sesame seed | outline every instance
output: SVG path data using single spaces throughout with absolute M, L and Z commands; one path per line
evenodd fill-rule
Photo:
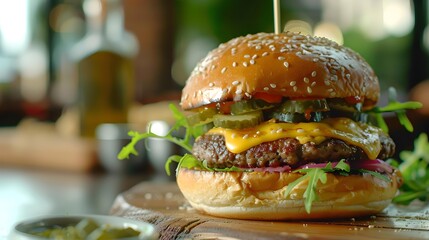
M 349 81 L 351 77 L 351 75 L 350 74 L 346 74 L 346 77 Z
M 213 87 L 214 85 L 214 83 L 210 82 L 209 85 L 209 87 Z
M 280 128 L 276 130 L 276 133 L 280 133 L 284 130 L 281 128 Z
M 312 93 L 312 88 L 308 86 L 307 88 L 307 92 L 310 93 Z
M 243 62 L 243 66 L 246 67 L 248 66 L 248 63 L 247 62 Z
M 271 88 L 276 88 L 276 84 L 271 83 L 271 85 L 270 83 Z
M 251 55 L 248 54 L 244 55 L 244 58 L 250 58 L 250 56 Z
M 282 53 L 287 51 L 287 48 L 283 47 L 285 48 L 281 48 L 280 51 L 281 53 L 282 51 Z
M 222 68 L 221 72 L 222 74 L 226 72 L 227 68 L 228 67 L 223 67 L 225 68 Z
M 262 48 L 261 45 L 257 45 L 256 44 L 255 49 L 260 50 Z
M 317 58 L 313 58 L 313 62 L 318 62 L 320 60 Z
M 311 74 L 312 77 L 316 77 L 317 73 L 316 71 L 313 71 Z
M 211 71 L 212 70 L 216 69 L 217 66 L 216 65 L 212 65 L 211 67 Z
M 289 67 L 289 63 L 286 61 L 282 63 L 284 64 L 283 65 L 287 68 Z
M 238 89 L 238 91 L 237 89 L 235 93 L 238 94 L 242 94 L 242 89 Z
M 306 130 L 300 128 L 296 130 L 298 134 L 299 133 L 304 133 L 305 131 Z
M 263 89 L 264 91 L 268 91 L 270 89 L 268 87 L 264 87 Z
M 298 52 L 294 53 L 298 56 L 302 55 L 302 54 L 299 50 Z
M 244 136 L 241 138 L 246 139 L 250 136 L 248 134 L 244 134 L 246 135 L 242 135 Z
M 297 86 L 293 86 L 293 91 L 296 92 L 297 90 Z
M 236 86 L 240 84 L 240 81 L 236 81 L 238 80 L 234 81 L 233 80 L 232 85 Z
M 296 85 L 296 81 L 291 81 L 290 84 L 290 86 L 295 86 Z
M 304 76 L 303 81 L 308 84 L 309 82 L 309 78 L 305 77 Z
M 266 52 L 265 52 L 262 54 L 262 56 L 266 56 L 270 53 Z
M 233 62 L 232 65 L 233 67 L 237 67 L 238 65 L 238 63 L 237 62 Z
M 280 56 L 279 55 L 278 60 L 282 61 L 286 59 L 284 58 L 286 57 Z
M 329 86 L 331 84 L 329 80 L 325 80 L 324 82 L 326 86 Z
M 257 54 L 254 54 L 252 57 L 252 59 L 256 59 L 258 57 Z
M 338 79 L 337 75 L 335 75 L 331 77 L 332 82 L 333 81 L 337 81 Z
M 316 83 L 315 81 L 311 83 L 311 87 L 313 87 L 317 84 Z
M 330 92 L 333 92 L 334 90 L 331 88 L 326 91 Z
M 251 65 L 255 64 L 255 60 L 253 59 L 251 59 L 250 62 Z

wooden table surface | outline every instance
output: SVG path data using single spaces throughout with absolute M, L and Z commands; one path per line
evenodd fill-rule
M 363 218 L 335 220 L 315 221 L 251 221 L 217 218 L 201 214 L 195 211 L 186 201 L 175 183 L 154 183 L 142 182 L 117 197 L 111 209 L 111 214 L 149 222 L 155 224 L 160 233 L 162 239 L 350 239 L 429 239 L 429 207 L 402 208 L 391 205 L 383 212 L 377 215 Z

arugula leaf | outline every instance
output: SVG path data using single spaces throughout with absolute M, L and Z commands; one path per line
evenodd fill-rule
M 369 174 L 384 181 L 389 182 L 392 180 L 388 177 L 387 176 L 375 171 L 372 171 L 364 169 L 358 169 L 360 170 L 356 170 L 360 173 L 364 173 Z
M 381 113 L 390 112 L 394 112 L 398 118 L 401 125 L 405 127 L 405 129 L 412 133 L 413 127 L 411 123 L 406 114 L 406 110 L 415 109 L 421 108 L 423 105 L 419 102 L 413 101 L 401 102 L 397 101 L 397 95 L 396 90 L 391 86 L 388 91 L 389 91 L 389 98 L 388 96 L 389 101 L 387 106 L 381 107 L 375 107 L 365 112 L 370 114 L 374 117 L 377 122 L 377 124 L 384 132 L 388 133 L 389 129 Z
M 168 176 L 172 175 L 171 174 L 170 169 L 170 165 L 174 162 L 178 163 L 177 169 L 183 168 L 192 169 L 197 169 L 209 171 L 223 172 L 238 171 L 245 171 L 245 170 L 238 167 L 233 167 L 225 168 L 219 169 L 221 168 L 211 168 L 207 166 L 207 162 L 205 161 L 200 161 L 192 155 L 190 154 L 185 154 L 184 156 L 174 155 L 169 157 L 166 162 L 165 165 L 165 169 Z
M 304 205 L 307 213 L 310 213 L 313 201 L 318 200 L 316 188 L 319 181 L 324 185 L 327 181 L 327 176 L 326 172 L 322 169 L 317 168 L 312 171 L 307 172 L 307 175 L 309 179 L 308 182 L 308 186 L 303 196 L 305 199 Z
M 415 141 L 413 151 L 409 151 L 405 150 L 400 152 L 400 158 L 401 162 L 399 163 L 398 167 L 402 174 L 403 184 L 400 188 L 400 194 L 393 199 L 393 202 L 402 205 L 407 205 L 417 199 L 424 201 L 429 200 L 429 145 L 427 133 L 421 133 Z
M 289 196 L 290 192 L 301 182 L 308 182 L 307 187 L 303 195 L 305 209 L 307 213 L 310 213 L 312 204 L 314 201 L 318 200 L 317 191 L 317 185 L 319 181 L 324 185 L 327 181 L 327 172 L 331 173 L 337 171 L 344 172 L 342 171 L 349 172 L 351 167 L 342 159 L 334 168 L 330 162 L 323 168 L 313 168 L 299 169 L 292 172 L 304 173 L 304 175 L 300 177 L 288 185 L 284 193 L 285 197 Z
M 307 182 L 307 187 L 303 195 L 305 209 L 307 213 L 311 213 L 311 207 L 313 202 L 318 200 L 317 191 L 317 183 L 325 184 L 327 181 L 327 173 L 333 173 L 338 174 L 343 176 L 347 176 L 351 173 L 367 173 L 373 176 L 381 179 L 388 182 L 391 180 L 382 174 L 377 172 L 363 169 L 351 170 L 349 165 L 344 159 L 340 161 L 333 167 L 331 162 L 327 163 L 325 167 L 321 168 L 312 168 L 298 169 L 292 172 L 302 173 L 303 175 L 288 185 L 284 193 L 285 198 L 289 196 L 291 191 L 295 188 L 302 182 Z
M 174 104 L 170 104 L 169 107 L 172 112 L 176 122 L 165 136 L 163 136 L 153 133 L 149 125 L 148 132 L 144 133 L 140 133 L 135 131 L 131 131 L 127 134 L 131 137 L 131 141 L 127 145 L 123 147 L 118 155 L 118 159 L 122 160 L 128 158 L 130 154 L 139 155 L 134 146 L 141 140 L 149 138 L 155 138 L 167 140 L 178 145 L 190 153 L 192 149 L 192 137 L 197 137 L 197 128 L 191 127 L 188 123 L 185 115 L 177 109 L 177 108 Z M 182 127 L 186 129 L 185 135 L 183 139 L 173 136 L 174 132 L 178 130 Z
M 165 164 L 165 170 L 167 175 L 170 176 L 171 176 L 170 166 L 173 162 L 180 163 L 181 160 L 182 162 L 182 159 L 187 155 L 183 156 L 177 155 L 173 155 L 171 156 L 170 156 L 167 160 Z

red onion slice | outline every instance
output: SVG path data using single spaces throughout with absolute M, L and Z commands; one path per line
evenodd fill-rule
M 352 169 L 364 169 L 372 171 L 374 171 L 382 173 L 391 173 L 393 172 L 393 168 L 387 163 L 381 160 L 377 159 L 373 160 L 362 160 L 354 161 L 350 163 Z

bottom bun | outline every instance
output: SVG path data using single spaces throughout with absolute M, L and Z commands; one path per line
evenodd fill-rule
M 341 218 L 363 216 L 378 213 L 388 206 L 395 195 L 401 178 L 395 173 L 387 175 L 392 181 L 385 181 L 368 174 L 344 176 L 335 175 L 330 173 L 327 174 L 327 180 L 325 184 L 318 183 L 317 188 L 318 199 L 313 202 L 309 215 L 305 210 L 303 194 L 307 187 L 308 182 L 304 181 L 300 183 L 292 190 L 287 198 L 284 195 L 287 186 L 302 175 L 298 173 L 243 172 L 216 172 L 192 170 L 181 168 L 177 174 L 177 183 L 184 196 L 195 209 L 213 216 L 240 219 L 269 220 L 302 219 Z

